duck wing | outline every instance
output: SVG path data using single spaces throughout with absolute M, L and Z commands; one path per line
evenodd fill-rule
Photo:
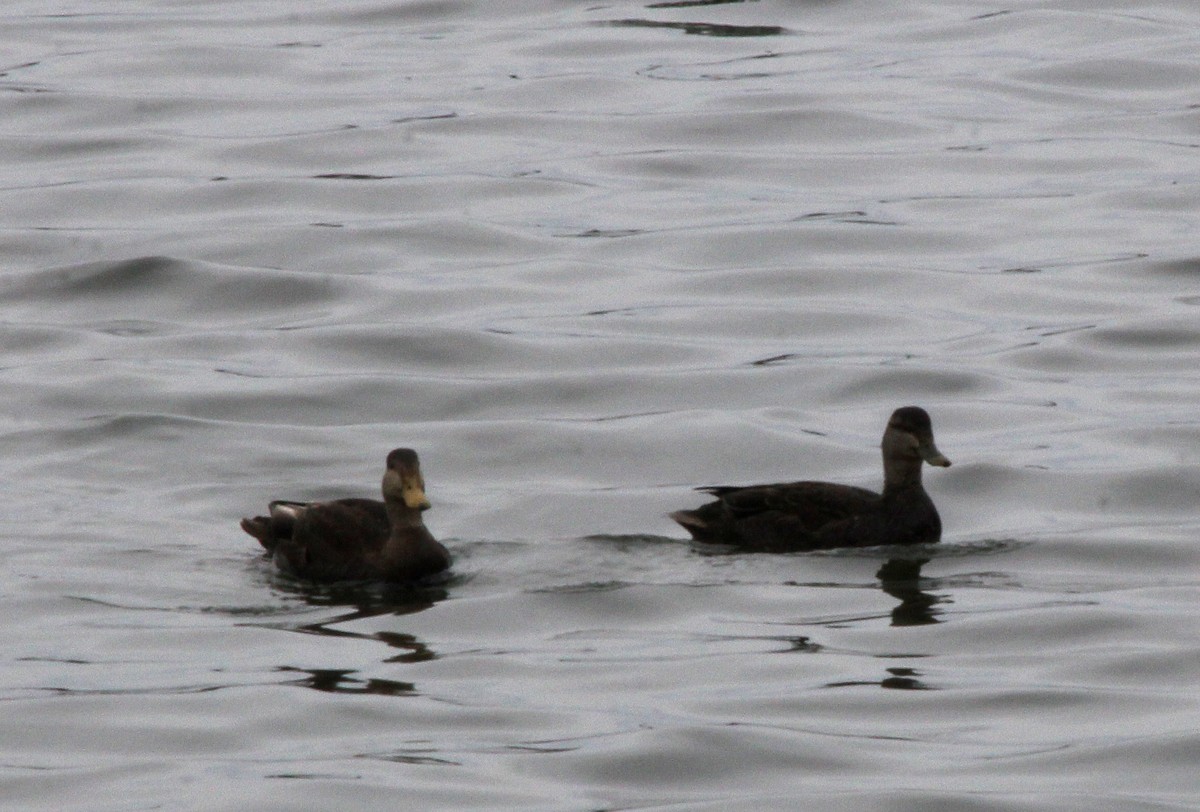
M 863 488 L 826 482 L 801 481 L 789 483 L 748 486 L 716 486 L 697 489 L 715 495 L 726 513 L 735 520 L 769 513 L 786 515 L 791 523 L 809 532 L 817 532 L 830 523 L 845 520 L 877 508 L 882 498 L 879 494 Z
M 670 515 L 698 541 L 737 545 L 749 549 L 768 551 L 811 550 L 850 543 L 861 518 L 879 511 L 882 500 L 881 495 L 862 488 L 831 483 L 803 481 L 789 483 L 747 486 L 713 486 L 697 489 L 717 497 L 714 501 L 694 510 L 678 511 Z
M 305 502 L 286 500 L 276 500 L 269 503 L 269 515 L 244 518 L 239 522 L 243 530 L 257 539 L 268 552 L 272 552 L 282 541 L 290 541 L 293 537 L 297 523 L 308 520 L 311 510 L 319 523 L 330 519 L 344 508 L 363 516 L 372 516 L 375 523 L 382 523 L 386 533 L 387 518 L 384 502 L 377 500 L 352 498 L 322 502 Z
M 370 577 L 374 569 L 374 562 L 390 536 L 390 524 L 383 502 L 369 499 L 343 499 L 316 503 L 275 502 L 271 506 L 271 520 L 275 533 L 272 546 L 267 547 L 281 568 L 301 577 L 327 581 L 348 580 Z

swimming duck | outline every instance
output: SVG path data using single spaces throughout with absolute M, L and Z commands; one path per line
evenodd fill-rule
M 452 561 L 446 548 L 433 537 L 423 523 L 421 513 L 430 507 L 416 451 L 404 448 L 389 452 L 382 482 L 383 501 L 355 498 L 318 502 L 273 501 L 269 505 L 269 515 L 242 519 L 241 528 L 260 542 L 281 570 L 315 581 L 380 580 L 395 582 L 414 581 L 447 569 Z
M 935 446 L 929 414 L 921 407 L 907 406 L 895 410 L 886 427 L 881 444 L 885 482 L 882 494 L 861 488 L 839 484 L 809 481 L 742 487 L 732 485 L 698 488 L 718 498 L 694 510 L 681 510 L 669 515 L 699 541 L 732 545 L 759 551 L 801 551 L 833 548 L 937 542 L 941 534 L 941 522 L 935 506 L 921 484 L 921 462 L 945 468 L 952 464 Z

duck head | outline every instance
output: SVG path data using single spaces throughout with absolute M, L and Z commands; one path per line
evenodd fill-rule
M 881 445 L 886 467 L 888 462 L 901 462 L 914 463 L 919 468 L 921 460 L 933 466 L 946 467 L 951 466 L 951 461 L 941 453 L 935 445 L 930 418 L 925 410 L 916 406 L 905 406 L 894 411 L 886 428 Z
M 425 492 L 425 484 L 421 473 L 418 455 L 413 449 L 399 448 L 390 452 L 387 458 L 387 468 L 383 478 L 382 487 L 385 503 L 390 496 L 399 500 L 409 509 L 424 511 L 431 506 Z

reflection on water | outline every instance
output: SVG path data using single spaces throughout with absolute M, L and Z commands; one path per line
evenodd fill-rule
M 415 686 L 411 683 L 376 678 L 360 679 L 351 676 L 356 671 L 347 669 L 307 669 L 283 666 L 276 669 L 282 673 L 297 672 L 307 674 L 306 677 L 288 681 L 288 684 L 311 688 L 323 692 L 349 694 L 370 694 L 386 696 L 401 696 L 415 693 Z
M 778 26 L 761 26 L 727 25 L 698 22 L 673 22 L 638 19 L 611 20 L 600 24 L 615 27 L 674 29 L 686 34 L 715 37 L 770 37 L 781 36 L 791 33 L 785 28 Z
M 892 626 L 909 626 L 931 624 L 940 622 L 935 616 L 934 606 L 940 602 L 939 598 L 920 589 L 921 569 L 930 559 L 893 559 L 885 561 L 876 574 L 882 590 L 893 597 L 897 598 L 900 602 L 892 611 Z
M 647 4 L 646 9 L 682 8 L 710 6 L 733 4 L 748 2 L 755 2 L 758 0 L 664 0 Z
M 391 607 L 382 607 L 342 614 L 320 622 L 291 625 L 274 624 L 274 628 L 289 628 L 296 631 L 330 637 L 377 640 L 392 648 L 404 650 L 408 653 L 391 656 L 384 662 L 418 662 L 432 659 L 437 656 L 428 646 L 413 635 L 399 632 L 378 631 L 366 634 L 333 628 L 338 625 L 365 618 L 408 614 L 415 610 L 408 608 L 398 611 Z
M 902 690 L 926 690 L 930 688 L 919 680 L 920 673 L 914 669 L 902 667 L 888 667 L 887 672 L 891 675 L 880 682 L 881 687 Z
M 379 630 L 368 633 L 357 632 L 337 627 L 366 619 L 386 617 L 403 617 L 427 610 L 449 596 L 448 588 L 441 586 L 404 585 L 380 583 L 307 584 L 289 578 L 289 593 L 302 597 L 308 605 L 325 608 L 354 607 L 348 611 L 340 611 L 317 622 L 279 622 L 258 624 L 266 627 L 284 629 L 327 637 L 378 641 L 393 649 L 405 651 L 382 661 L 389 663 L 416 663 L 436 658 L 436 653 L 414 635 L 402 632 Z
M 896 690 L 930 690 L 930 687 L 920 680 L 920 673 L 914 669 L 905 667 L 890 667 L 885 669 L 888 675 L 878 681 L 854 680 L 827 683 L 824 687 L 833 688 L 873 686 Z
M 342 582 L 331 584 L 308 582 L 285 575 L 272 573 L 273 584 L 283 594 L 301 599 L 308 606 L 333 608 L 354 607 L 351 611 L 340 617 L 341 621 L 386 614 L 405 615 L 424 611 L 449 596 L 448 582 L 453 581 L 453 576 L 441 579 L 441 584 L 395 584 L 383 582 Z
M 404 585 L 375 582 L 362 582 L 326 584 L 310 583 L 275 573 L 273 577 L 281 593 L 300 598 L 308 606 L 340 610 L 318 621 L 279 621 L 253 624 L 265 628 L 281 629 L 329 638 L 374 641 L 401 652 L 378 660 L 383 664 L 414 664 L 437 659 L 437 653 L 414 634 L 386 629 L 363 632 L 338 627 L 373 618 L 404 617 L 426 611 L 449 596 L 446 586 Z M 372 677 L 366 679 L 355 677 L 358 669 L 302 668 L 284 665 L 275 667 L 276 671 L 287 673 L 298 672 L 308 675 L 287 683 L 326 692 L 396 696 L 414 694 L 416 690 L 414 683 Z

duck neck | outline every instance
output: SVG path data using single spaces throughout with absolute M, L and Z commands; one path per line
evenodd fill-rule
M 386 510 L 390 524 L 394 527 L 407 527 L 422 525 L 421 510 L 407 507 L 400 499 L 385 499 Z
M 425 534 L 411 532 L 415 527 L 424 530 L 420 509 L 409 508 L 400 498 L 389 498 L 385 496 L 385 507 L 388 518 L 390 530 L 387 546 L 392 549 L 393 554 L 402 551 L 408 552 L 410 548 L 418 548 Z
M 884 482 L 883 493 L 884 497 L 903 491 L 913 489 L 922 490 L 921 473 L 923 462 L 920 457 L 895 457 L 889 458 L 885 453 L 884 458 Z

